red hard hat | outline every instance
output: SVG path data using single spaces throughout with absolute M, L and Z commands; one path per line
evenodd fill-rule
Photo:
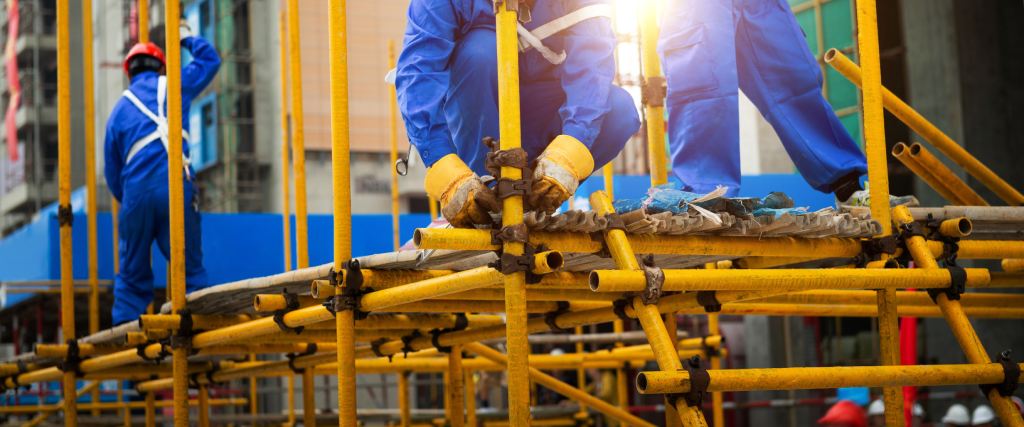
M 129 63 L 134 57 L 142 55 L 148 56 L 158 59 L 162 64 L 166 63 L 164 52 L 155 44 L 151 42 L 145 43 L 136 43 L 130 50 L 124 59 L 123 66 L 125 73 L 127 74 L 129 70 Z
M 866 416 L 863 409 L 852 401 L 846 400 L 842 400 L 833 405 L 822 418 L 817 420 L 818 425 L 839 425 L 851 427 L 866 427 L 867 423 Z

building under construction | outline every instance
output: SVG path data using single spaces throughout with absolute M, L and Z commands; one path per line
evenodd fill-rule
M 400 51 L 410 0 L 8 0 L 0 17 L 6 62 L 0 87 L 5 115 L 0 172 L 0 422 L 12 425 L 134 425 L 655 426 L 813 426 L 836 402 L 851 400 L 865 410 L 872 399 L 884 402 L 883 425 L 938 425 L 950 404 L 989 405 L 1001 425 L 1022 427 L 1019 348 L 1024 347 L 1024 194 L 1023 150 L 1012 135 L 1024 134 L 1021 86 L 1024 6 L 1015 1 L 899 0 L 788 0 L 823 74 L 822 92 L 867 156 L 871 200 L 913 194 L 919 206 L 838 206 L 832 196 L 816 192 L 798 175 L 773 130 L 744 96 L 739 102 L 743 188 L 740 197 L 682 192 L 669 184 L 664 81 L 656 50 L 663 0 L 611 0 L 618 85 L 633 96 L 644 123 L 610 165 L 594 173 L 556 214 L 525 210 L 523 192 L 505 191 L 499 221 L 492 229 L 439 227 L 438 203 L 423 192 L 423 162 L 409 148 L 393 85 L 384 82 Z M 120 61 L 136 42 L 154 41 L 167 52 L 167 88 L 181 84 L 179 37 L 179 21 L 214 45 L 223 59 L 220 71 L 184 117 L 168 107 L 169 141 L 181 141 L 184 122 L 203 213 L 203 254 L 211 286 L 186 294 L 183 199 L 170 197 L 170 261 L 151 256 L 157 296 L 140 320 L 112 325 L 113 280 L 119 269 L 118 204 L 103 183 L 104 124 L 128 83 Z M 501 138 L 496 155 L 521 149 L 518 18 L 526 1 L 494 0 Z M 522 181 L 524 167 L 511 162 L 499 164 L 498 180 Z M 182 170 L 181 143 L 168 143 L 168 170 Z M 170 174 L 169 193 L 182 195 L 181 180 Z M 181 105 L 181 95 L 168 89 L 168 105 Z

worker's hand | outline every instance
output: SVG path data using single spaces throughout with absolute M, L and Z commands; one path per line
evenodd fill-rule
M 494 194 L 468 166 L 456 154 L 449 154 L 439 160 L 427 170 L 425 181 L 425 188 L 428 194 L 440 201 L 442 215 L 455 227 L 470 228 L 476 225 L 489 225 L 494 223 L 489 213 L 500 211 L 500 206 Z
M 594 160 L 588 148 L 572 136 L 560 135 L 554 139 L 537 160 L 537 165 L 534 170 L 532 188 L 527 201 L 535 210 L 552 213 L 574 194 L 580 182 L 593 172 Z
M 180 40 L 183 40 L 194 35 L 186 19 L 181 19 L 179 25 L 179 36 Z

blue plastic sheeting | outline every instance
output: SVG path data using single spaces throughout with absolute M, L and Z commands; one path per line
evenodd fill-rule
M 760 198 L 772 192 L 783 192 L 794 200 L 796 206 L 807 207 L 812 211 L 835 206 L 835 200 L 833 195 L 819 192 L 815 190 L 798 174 L 766 174 L 764 175 L 751 175 L 742 177 L 740 193 L 738 197 L 753 197 Z M 645 197 L 650 186 L 650 178 L 646 175 L 617 175 L 614 179 L 614 195 L 616 199 L 640 199 Z M 600 175 L 595 175 L 581 184 L 577 194 L 585 199 L 591 192 L 604 189 L 604 181 Z
M 283 251 L 281 225 L 281 216 L 277 214 L 210 214 L 202 214 L 203 252 L 211 283 L 215 284 L 279 273 L 283 271 Z M 55 212 L 49 212 L 0 241 L 0 281 L 53 280 L 59 279 L 59 231 Z M 352 224 L 353 234 L 352 249 L 354 257 L 392 251 L 391 229 L 391 215 L 354 215 Z M 333 259 L 333 221 L 331 215 L 309 215 L 309 254 L 310 266 L 326 263 Z M 98 273 L 100 279 L 112 279 L 113 249 L 110 216 L 106 211 L 98 214 Z M 73 230 L 73 271 L 76 279 L 87 279 L 87 257 L 86 218 L 84 213 L 76 212 Z M 427 226 L 430 222 L 429 214 L 409 214 L 401 216 L 400 234 L 403 242 L 411 238 L 415 228 Z M 153 252 L 153 264 L 156 287 L 164 287 L 166 282 L 166 262 L 154 245 Z M 30 294 L 11 294 L 6 298 L 5 307 L 29 298 Z M 293 239 L 293 267 L 295 244 Z

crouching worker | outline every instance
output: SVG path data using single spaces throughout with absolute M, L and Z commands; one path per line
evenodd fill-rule
M 639 127 L 638 113 L 628 92 L 613 85 L 615 37 L 611 29 L 609 3 L 596 0 L 565 0 L 561 1 L 519 1 L 520 9 L 529 8 L 520 13 L 519 44 L 522 147 L 535 165 L 527 204 L 536 210 L 552 212 L 572 195 L 582 180 L 615 157 Z M 500 212 L 500 204 L 480 177 L 486 174 L 485 160 L 488 149 L 481 141 L 488 136 L 500 139 L 499 126 L 495 20 L 493 0 L 412 0 L 409 10 L 403 49 L 397 64 L 396 83 L 399 102 L 410 140 L 428 167 L 425 183 L 426 191 L 441 202 L 443 216 L 455 227 L 492 224 L 490 212 Z
M 153 274 L 150 261 L 151 247 L 154 239 L 165 258 L 169 258 L 170 248 L 168 177 L 168 125 L 166 115 L 167 84 L 165 74 L 165 59 L 163 51 L 153 43 L 139 43 L 130 50 L 124 61 L 124 69 L 130 80 L 130 86 L 116 104 L 107 122 L 105 141 L 105 177 L 111 193 L 122 205 L 119 218 L 119 249 L 120 269 L 114 285 L 113 325 L 136 320 L 153 300 Z M 184 207 L 186 283 L 188 293 L 208 285 L 202 258 L 200 224 L 193 170 L 188 164 L 187 128 L 182 134 Z M 189 51 L 193 59 L 181 72 L 182 117 L 188 117 L 191 102 L 213 79 L 221 63 L 219 55 L 208 41 L 188 34 L 187 27 L 182 27 L 181 48 Z

